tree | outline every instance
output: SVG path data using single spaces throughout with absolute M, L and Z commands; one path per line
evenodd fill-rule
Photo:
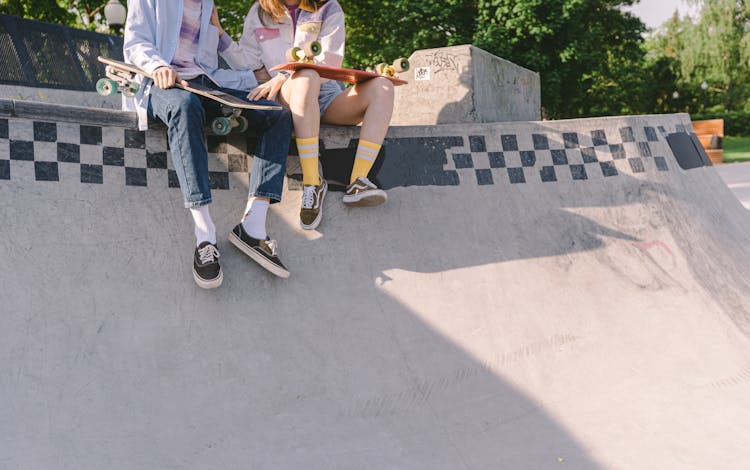
M 642 36 L 646 25 L 629 13 L 622 11 L 619 7 L 634 4 L 635 0 L 480 0 L 475 44 L 497 55 L 540 73 L 542 82 L 542 101 L 550 117 L 561 118 L 600 114 L 612 114 L 621 111 L 636 112 L 638 107 L 631 104 L 638 99 L 638 89 L 642 81 L 639 75 L 643 61 Z
M 66 9 L 62 7 L 54 0 L 0 0 L 0 13 L 45 21 L 53 23 L 66 24 L 71 24 L 74 20 L 74 16 Z

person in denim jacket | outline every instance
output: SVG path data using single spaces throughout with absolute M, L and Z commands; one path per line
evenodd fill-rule
M 254 70 L 257 76 L 270 78 L 247 95 L 251 99 L 276 99 L 291 109 L 303 173 L 303 190 L 299 224 L 305 229 L 315 229 L 321 221 L 323 201 L 327 191 L 327 184 L 320 174 L 318 141 L 320 123 L 340 125 L 355 125 L 362 123 L 359 143 L 349 185 L 343 197 L 343 203 L 354 206 L 374 206 L 386 202 L 388 195 L 367 178 L 381 147 L 392 116 L 394 95 L 392 82 L 384 78 L 376 78 L 343 90 L 338 82 L 322 79 L 314 70 L 304 69 L 293 74 L 267 71 L 274 66 L 286 62 L 285 51 L 294 46 L 300 47 L 313 40 L 321 42 L 323 52 L 316 62 L 333 67 L 342 67 L 345 42 L 344 14 L 338 0 L 260 0 L 251 7 L 245 20 L 243 34 L 239 42 L 235 42 L 222 30 L 217 18 L 213 24 L 221 30 L 220 41 L 224 50 L 223 57 L 234 70 Z
M 211 24 L 211 17 L 216 14 L 213 0 L 130 0 L 128 4 L 128 15 L 124 37 L 124 60 L 142 69 L 153 76 L 153 80 L 140 77 L 142 85 L 134 98 L 124 100 L 124 108 L 136 110 L 141 130 L 147 129 L 148 118 L 161 120 L 168 128 L 168 142 L 186 208 L 190 209 L 195 225 L 196 246 L 193 258 L 193 277 L 201 288 L 217 288 L 223 281 L 214 225 L 207 207 L 212 201 L 208 167 L 208 156 L 204 128 L 207 114 L 221 112 L 214 102 L 179 88 L 175 84 L 199 84 L 243 98 L 258 84 L 253 72 L 218 69 L 218 55 L 221 51 L 218 29 Z M 249 120 L 249 132 L 259 133 L 259 143 L 254 155 L 248 200 L 242 221 L 230 233 L 230 241 L 263 267 L 281 277 L 288 277 L 289 273 L 279 259 L 276 250 L 276 242 L 269 238 L 265 228 L 267 207 L 270 203 L 280 201 L 291 133 L 291 117 L 288 110 L 243 110 L 242 115 Z M 276 104 L 267 100 L 259 100 L 258 104 Z

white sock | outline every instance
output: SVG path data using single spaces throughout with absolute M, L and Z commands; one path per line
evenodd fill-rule
M 209 212 L 208 205 L 192 208 L 190 210 L 195 226 L 196 246 L 198 246 L 203 242 L 207 241 L 213 244 L 216 244 L 216 229 Z
M 245 232 L 253 238 L 265 240 L 267 236 L 266 229 L 266 216 L 270 204 L 269 201 L 262 199 L 249 199 L 246 207 L 245 214 L 242 220 L 242 224 Z

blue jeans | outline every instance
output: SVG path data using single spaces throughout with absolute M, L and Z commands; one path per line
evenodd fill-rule
M 149 117 L 161 120 L 168 126 L 168 140 L 173 162 L 183 195 L 185 207 L 190 208 L 208 204 L 212 202 L 208 166 L 208 155 L 204 127 L 206 119 L 220 115 L 221 107 L 215 102 L 178 88 L 162 89 L 152 85 L 148 108 Z M 279 111 L 253 110 L 243 110 L 242 115 L 249 120 L 248 132 L 260 136 L 255 150 L 251 171 L 248 197 L 264 197 L 275 203 L 281 200 L 292 126 L 291 114 L 287 108 Z M 204 75 L 187 82 L 201 84 L 246 99 L 247 92 L 218 87 Z M 272 105 L 278 104 L 267 100 L 259 100 L 257 104 Z

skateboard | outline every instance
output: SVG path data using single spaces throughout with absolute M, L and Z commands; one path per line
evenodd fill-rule
M 303 69 L 311 69 L 317 71 L 320 77 L 354 84 L 358 84 L 377 77 L 384 77 L 390 80 L 396 86 L 408 84 L 408 82 L 397 77 L 397 73 L 404 72 L 409 69 L 409 61 L 404 58 L 398 59 L 392 64 L 377 64 L 375 71 L 365 71 L 353 69 L 331 67 L 314 62 L 314 58 L 322 52 L 322 47 L 316 40 L 306 44 L 302 48 L 296 47 L 287 50 L 286 57 L 287 63 L 281 64 L 271 68 L 271 71 L 285 70 L 293 72 Z
M 213 119 L 210 124 L 211 131 L 217 135 L 227 135 L 230 131 L 245 132 L 248 126 L 248 120 L 240 115 L 243 109 L 274 110 L 281 110 L 282 106 L 258 105 L 214 89 L 198 85 L 183 86 L 178 83 L 176 87 L 215 101 L 221 106 L 221 116 Z M 98 60 L 106 65 L 105 73 L 106 77 L 96 81 L 96 91 L 103 96 L 112 96 L 119 92 L 127 97 L 133 97 L 139 90 L 140 84 L 135 81 L 135 76 L 140 75 L 151 78 L 152 76 L 136 66 L 100 56 Z

